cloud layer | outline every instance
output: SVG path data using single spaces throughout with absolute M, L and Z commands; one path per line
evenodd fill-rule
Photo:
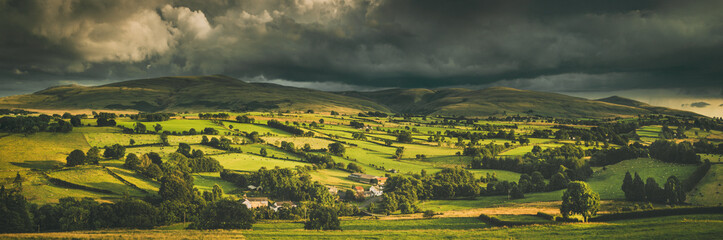
M 0 0 L 0 52 L 0 85 L 10 88 L 37 88 L 52 85 L 61 80 L 99 80 L 106 81 L 172 75 L 220 74 L 249 79 L 261 77 L 290 85 L 307 86 L 361 86 L 365 88 L 471 86 L 501 85 L 549 91 L 593 91 L 650 88 L 722 88 L 723 78 L 723 2 L 715 0 L 686 2 L 674 1 L 517 1 L 472 1 L 348 0 L 186 1 Z

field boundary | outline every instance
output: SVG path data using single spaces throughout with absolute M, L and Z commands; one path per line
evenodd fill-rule
M 59 186 L 64 187 L 76 189 L 89 191 L 108 194 L 117 194 L 109 190 L 104 189 L 100 189 L 86 186 L 73 183 L 56 178 L 49 176 L 47 173 L 43 172 L 42 175 L 52 183 Z
M 102 167 L 112 176 L 118 180 L 122 182 L 126 185 L 138 190 L 147 194 L 149 194 L 149 192 L 147 190 L 143 189 L 132 183 L 126 180 L 111 170 L 105 166 Z

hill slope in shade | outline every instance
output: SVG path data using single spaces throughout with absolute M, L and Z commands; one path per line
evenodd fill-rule
M 54 87 L 31 94 L 0 98 L 0 105 L 9 107 L 46 109 L 50 108 L 67 109 L 133 109 L 143 111 L 206 111 L 229 110 L 243 111 L 264 110 L 281 110 L 304 111 L 308 109 L 313 109 L 317 111 L 329 111 L 334 110 L 339 112 L 380 111 L 389 112 L 388 108 L 373 102 L 315 90 L 289 87 L 271 84 L 253 83 L 247 83 L 227 76 L 208 76 L 168 77 L 126 81 L 99 86 L 89 87 L 71 85 Z
M 618 96 L 613 96 L 605 98 L 599 99 L 597 101 L 617 104 L 627 106 L 635 107 L 648 110 L 652 113 L 664 114 L 675 115 L 699 115 L 686 111 L 672 109 L 664 107 L 654 106 L 648 104 L 643 102 Z
M 629 116 L 640 114 L 662 113 L 684 115 L 698 115 L 690 112 L 681 111 L 660 107 L 654 107 L 643 103 L 639 106 L 613 102 L 591 100 L 554 93 L 541 92 L 502 87 L 492 87 L 480 90 L 458 89 L 441 89 L 437 90 L 423 89 L 395 89 L 372 92 L 346 92 L 341 94 L 368 99 L 385 105 L 397 112 L 408 113 L 420 113 L 434 115 L 449 115 L 482 116 L 511 114 L 534 115 L 557 117 L 596 117 Z
M 555 117 L 587 117 L 594 118 L 659 113 L 679 115 L 697 115 L 693 113 L 654 106 L 621 97 L 613 97 L 597 100 L 592 100 L 560 94 L 525 90 L 503 87 L 495 87 L 478 90 L 456 88 L 440 89 L 393 89 L 370 92 L 346 92 L 334 93 L 262 83 L 248 83 L 226 76 L 214 75 L 205 76 L 164 77 L 160 78 L 133 80 L 92 87 L 73 85 L 53 87 L 31 94 L 0 98 L 0 108 L 63 109 L 111 109 L 115 110 L 130 109 L 149 112 L 158 111 L 259 111 L 267 110 L 278 111 L 304 111 L 311 109 L 321 112 L 335 111 L 345 113 L 355 113 L 363 111 L 374 111 L 431 115 L 483 116 L 498 115 L 535 115 Z

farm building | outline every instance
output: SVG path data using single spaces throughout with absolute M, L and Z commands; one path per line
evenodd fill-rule
M 388 177 L 379 177 L 377 176 L 360 173 L 352 173 L 347 177 L 351 180 L 364 183 L 373 184 L 377 184 L 382 185 L 386 182 L 387 178 Z
M 381 196 L 383 193 L 382 188 L 377 186 L 371 186 L 369 189 L 370 195 L 373 196 Z
M 277 211 L 282 208 L 286 207 L 291 208 L 297 207 L 297 205 L 290 201 L 277 201 L 279 202 L 275 202 L 270 208 L 275 211 Z
M 329 193 L 333 194 L 337 194 L 338 192 L 338 188 L 334 186 L 327 186 Z
M 268 206 L 268 198 L 264 197 L 248 197 L 250 198 L 245 198 L 243 202 L 241 203 L 247 206 L 247 208 L 251 209 L 255 208 Z

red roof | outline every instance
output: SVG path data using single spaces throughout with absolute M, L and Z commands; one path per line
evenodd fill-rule
M 356 186 L 355 185 L 354 190 L 359 191 L 364 191 L 364 188 L 360 186 Z

